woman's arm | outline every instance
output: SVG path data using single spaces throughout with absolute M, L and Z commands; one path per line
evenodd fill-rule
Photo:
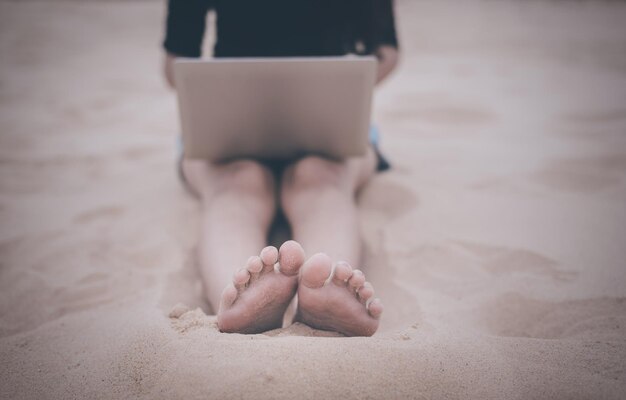
M 165 51 L 163 66 L 165 78 L 170 87 L 174 88 L 173 71 L 173 63 L 177 56 L 186 57 L 199 57 L 201 54 L 201 49 L 205 28 L 205 21 L 207 12 L 213 5 L 213 0 L 168 0 L 167 16 L 165 27 L 165 37 L 163 42 L 163 46 Z
M 387 78 L 396 67 L 399 59 L 398 40 L 396 32 L 394 12 L 394 0 L 372 0 L 374 13 L 372 26 L 371 27 L 373 34 L 373 41 L 372 46 L 374 49 L 373 53 L 378 58 L 378 62 L 377 84 Z
M 377 78 L 376 83 L 378 84 L 388 77 L 391 73 L 396 67 L 398 63 L 399 57 L 399 52 L 397 48 L 393 46 L 389 45 L 384 45 L 377 48 L 376 55 L 378 59 L 378 65 Z
M 167 83 L 170 88 L 175 89 L 175 86 L 173 72 L 173 64 L 177 56 L 170 53 L 166 51 L 164 52 L 163 65 L 163 71 L 165 79 Z

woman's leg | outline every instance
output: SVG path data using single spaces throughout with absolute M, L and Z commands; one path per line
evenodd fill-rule
M 221 165 L 217 165 L 201 160 L 183 160 L 183 172 L 191 188 L 198 196 L 202 204 L 201 227 L 198 252 L 202 278 L 208 299 L 214 311 L 218 311 L 218 323 L 223 331 L 251 332 L 275 327 L 281 323 L 284 311 L 295 292 L 295 277 L 304 257 L 301 247 L 290 242 L 281 247 L 282 273 L 273 274 L 273 267 L 278 258 L 278 253 L 275 248 L 262 248 L 266 245 L 268 231 L 276 210 L 275 180 L 270 170 L 255 161 L 243 160 Z M 263 309 L 264 313 L 260 318 L 252 319 L 249 315 L 251 311 L 258 315 L 257 308 Z M 262 249 L 261 256 L 249 257 L 258 253 Z
M 298 288 L 299 304 L 296 318 L 317 328 L 335 330 L 348 335 L 372 335 L 377 328 L 382 306 L 379 300 L 368 302 L 374 292 L 359 270 L 352 270 L 351 265 L 360 265 L 361 242 L 355 197 L 356 193 L 374 173 L 376 164 L 375 153 L 370 150 L 366 156 L 342 162 L 337 162 L 317 157 L 307 157 L 288 167 L 283 175 L 281 183 L 281 200 L 284 211 L 290 223 L 295 238 L 310 253 L 326 253 L 322 255 L 317 254 L 309 259 L 302 268 L 300 287 Z M 331 275 L 331 259 L 337 262 L 330 284 L 324 285 Z

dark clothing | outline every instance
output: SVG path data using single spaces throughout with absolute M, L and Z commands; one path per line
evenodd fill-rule
M 171 54 L 187 57 L 199 57 L 205 29 L 206 14 L 211 9 L 215 10 L 217 17 L 217 39 L 214 49 L 214 57 L 249 57 L 336 56 L 350 53 L 361 54 L 376 54 L 378 47 L 385 45 L 398 46 L 391 0 L 168 0 L 167 29 L 163 47 Z
M 217 16 L 217 38 L 214 49 L 214 57 L 285 57 L 308 56 L 338 56 L 348 54 L 376 54 L 379 47 L 383 45 L 398 47 L 394 21 L 392 0 L 169 0 L 164 48 L 173 55 L 185 57 L 200 57 L 208 10 L 214 9 Z M 377 154 L 379 172 L 388 169 L 389 165 L 374 142 L 373 146 Z M 275 171 L 279 171 L 286 165 L 280 161 L 271 160 L 266 163 Z

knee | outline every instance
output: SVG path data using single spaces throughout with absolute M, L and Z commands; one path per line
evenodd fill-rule
M 292 188 L 313 188 L 317 189 L 324 188 L 340 188 L 344 179 L 345 171 L 346 166 L 342 163 L 314 156 L 310 156 L 302 159 L 290 166 L 286 172 L 283 181 L 284 186 Z
M 257 162 L 249 160 L 242 160 L 231 162 L 218 168 L 217 193 L 222 194 L 226 193 L 238 195 L 245 194 L 252 194 L 262 196 L 273 196 L 275 184 L 273 175 L 268 168 Z
M 308 204 L 310 195 L 319 200 L 325 196 L 344 193 L 346 166 L 342 163 L 314 156 L 310 156 L 302 159 L 290 166 L 285 172 L 282 178 L 281 185 L 281 202 L 285 208 L 290 208 L 294 203 L 298 203 L 300 199 Z

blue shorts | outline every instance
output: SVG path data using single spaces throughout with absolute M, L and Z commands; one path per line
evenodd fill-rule
M 382 154 L 379 147 L 380 139 L 380 133 L 376 125 L 372 124 L 371 123 L 369 133 L 369 139 L 375 152 L 377 159 L 377 171 L 382 172 L 390 169 L 391 167 L 390 163 L 387 160 Z

